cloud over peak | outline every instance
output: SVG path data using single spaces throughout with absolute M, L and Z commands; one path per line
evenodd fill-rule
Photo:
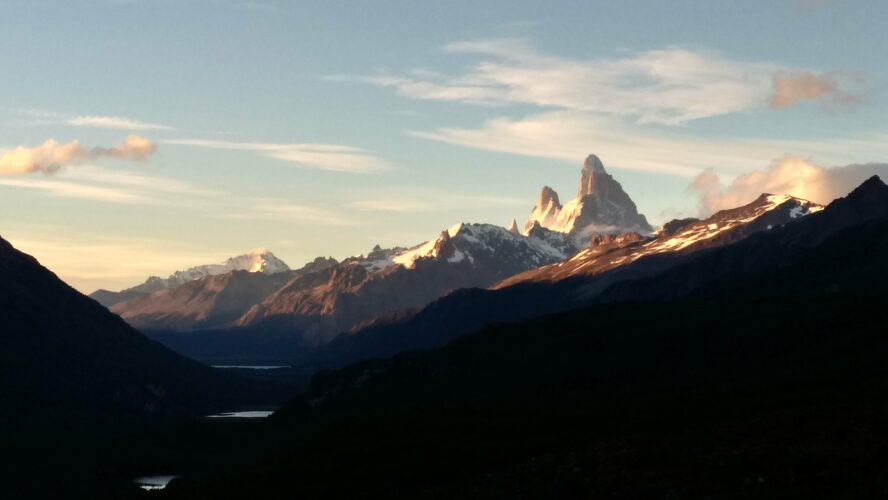
M 700 210 L 702 215 L 708 215 L 719 210 L 737 207 L 749 203 L 763 193 L 790 195 L 823 204 L 845 195 L 862 182 L 873 175 L 888 176 L 888 164 L 858 164 L 841 167 L 827 168 L 813 164 L 806 159 L 795 156 L 787 156 L 771 165 L 766 169 L 749 172 L 737 177 L 728 185 L 723 185 L 718 175 L 710 169 L 701 172 L 688 187 L 688 191 L 698 195 L 700 199 Z
M 22 145 L 4 152 L 0 156 L 0 174 L 24 174 L 38 172 L 49 174 L 55 173 L 66 166 L 79 164 L 90 159 L 106 157 L 137 161 L 146 159 L 156 151 L 156 145 L 146 138 L 130 134 L 121 144 L 108 148 L 97 147 L 89 148 L 83 146 L 76 140 L 63 144 L 53 139 L 49 139 L 37 147 L 30 148 Z

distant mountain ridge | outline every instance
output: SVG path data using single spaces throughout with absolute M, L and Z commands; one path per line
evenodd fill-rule
M 208 276 L 187 282 L 179 286 L 165 288 L 148 295 L 144 295 L 111 305 L 110 310 L 118 314 L 132 325 L 138 328 L 146 327 L 184 329 L 222 327 L 235 321 L 254 303 L 258 302 L 274 292 L 291 278 L 290 273 L 280 273 L 269 275 L 239 270 L 221 274 Z
M 526 236 L 496 225 L 459 223 L 440 233 L 438 237 L 410 248 L 384 249 L 377 246 L 365 256 L 350 257 L 341 262 L 320 258 L 299 270 L 268 274 L 237 271 L 207 276 L 115 303 L 110 308 L 133 325 L 142 329 L 182 331 L 239 327 L 263 328 L 278 331 L 292 328 L 294 336 L 303 336 L 311 343 L 322 343 L 378 316 L 406 309 L 421 307 L 453 290 L 478 286 L 485 287 L 514 274 L 565 259 L 577 250 L 569 236 L 539 227 Z
M 445 295 L 467 288 L 488 286 L 507 277 L 526 270 L 562 260 L 576 251 L 568 235 L 539 228 L 526 236 L 496 225 L 459 223 L 440 233 L 436 238 L 407 249 L 382 249 L 378 247 L 365 256 L 352 257 L 334 266 L 293 278 L 278 290 L 253 306 L 236 323 L 237 327 L 221 330 L 178 332 L 166 325 L 165 332 L 154 325 L 143 326 L 150 336 L 189 355 L 203 359 L 230 358 L 234 356 L 292 358 L 293 354 L 311 351 L 351 331 L 387 318 L 403 317 Z
M 232 257 L 221 263 L 195 266 L 184 270 L 176 271 L 166 278 L 151 276 L 144 283 L 116 292 L 100 289 L 88 295 L 107 307 L 111 306 L 117 303 L 147 295 L 162 290 L 176 287 L 205 277 L 219 275 L 235 271 L 244 271 L 269 275 L 289 271 L 289 266 L 267 249 L 260 247 L 238 256 Z
M 395 252 L 376 251 L 365 259 L 356 259 L 293 280 L 262 302 L 251 308 L 237 323 L 241 326 L 260 326 L 302 329 L 321 339 L 327 339 L 382 314 L 421 306 L 455 289 L 477 286 L 487 286 L 498 280 L 524 270 L 562 260 L 569 255 L 560 247 L 565 244 L 564 236 L 550 233 L 529 236 L 517 235 L 502 227 L 488 224 L 472 224 L 460 223 L 442 232 L 437 238 L 411 248 Z
M 138 328 L 168 328 L 176 330 L 186 330 L 202 328 L 216 328 L 233 326 L 235 322 L 255 304 L 260 302 L 291 280 L 299 276 L 319 271 L 338 264 L 334 258 L 319 257 L 297 270 L 287 270 L 273 273 L 260 271 L 238 270 L 209 275 L 188 281 L 181 285 L 164 288 L 149 294 L 138 294 L 133 297 L 113 304 L 109 309 L 124 318 L 130 324 Z

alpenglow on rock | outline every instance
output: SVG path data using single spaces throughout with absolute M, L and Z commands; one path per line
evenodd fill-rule
M 291 270 L 286 264 L 265 248 L 257 248 L 245 254 L 230 258 L 222 263 L 197 266 L 181 271 L 176 271 L 165 280 L 163 288 L 173 287 L 208 276 L 219 275 L 234 271 L 259 272 L 268 275 Z
M 622 187 L 605 169 L 600 159 L 595 155 L 588 155 L 582 168 L 576 198 L 562 205 L 556 192 L 548 186 L 544 187 L 524 227 L 525 232 L 530 231 L 536 221 L 546 229 L 571 234 L 580 246 L 585 246 L 593 235 L 600 234 L 631 232 L 650 233 L 654 230 L 648 223 L 644 215 L 638 213 L 636 205 Z
M 268 275 L 290 271 L 289 266 L 266 248 L 257 248 L 245 254 L 230 258 L 221 263 L 196 266 L 184 270 L 176 271 L 166 278 L 151 276 L 144 283 L 116 292 L 105 290 L 97 290 L 89 296 L 107 307 L 122 302 L 163 290 L 170 289 L 207 277 L 221 275 L 236 271 L 246 271 L 252 273 L 260 273 Z

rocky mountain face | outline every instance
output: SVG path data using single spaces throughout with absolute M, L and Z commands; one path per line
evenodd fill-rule
M 230 327 L 253 306 L 266 298 L 292 279 L 337 265 L 337 261 L 331 258 L 319 257 L 298 270 L 273 272 L 283 268 L 279 266 L 267 266 L 265 257 L 258 259 L 235 258 L 229 260 L 233 267 L 247 267 L 247 270 L 236 270 L 221 274 L 214 274 L 188 281 L 178 286 L 168 286 L 150 294 L 140 294 L 130 299 L 113 304 L 109 310 L 118 314 L 134 327 L 146 329 L 157 329 L 186 330 Z
M 244 271 L 269 275 L 289 271 L 290 267 L 268 250 L 264 248 L 257 248 L 245 254 L 227 259 L 226 261 L 218 264 L 202 265 L 175 272 L 166 278 L 151 276 L 142 284 L 117 292 L 105 290 L 98 290 L 89 295 L 107 308 L 122 301 L 130 300 L 162 290 L 176 287 L 205 277 L 221 275 L 235 271 Z
M 292 333 L 294 338 L 304 338 L 308 345 L 322 344 L 332 338 L 376 317 L 421 307 L 451 291 L 462 288 L 486 287 L 511 275 L 565 259 L 576 251 L 569 236 L 542 228 L 533 229 L 530 235 L 525 236 L 498 226 L 486 224 L 456 224 L 434 239 L 411 248 L 384 249 L 377 246 L 365 256 L 350 257 L 339 263 L 331 259 L 319 259 L 296 271 L 268 274 L 239 271 L 202 278 L 115 304 L 110 309 L 133 325 L 144 330 L 186 331 L 231 328 Z
M 0 239 L 0 332 L 0 398 L 9 410 L 0 415 L 3 431 L 31 426 L 39 419 L 56 420 L 60 430 L 72 428 L 83 423 L 113 415 L 148 419 L 193 414 L 220 408 L 238 395 L 242 395 L 249 389 L 210 368 L 189 360 L 146 338 L 108 310 L 65 284 L 33 258 L 18 251 L 4 240 Z
M 515 273 L 564 259 L 573 251 L 562 235 L 554 235 L 544 232 L 534 236 L 522 236 L 501 227 L 487 224 L 458 224 L 441 233 L 437 238 L 412 248 L 393 252 L 376 249 L 366 258 L 347 261 L 318 273 L 313 273 L 294 279 L 266 299 L 249 310 L 238 322 L 239 326 L 249 327 L 290 328 L 304 331 L 310 340 L 320 343 L 361 323 L 390 312 L 420 307 L 455 289 L 486 286 Z
M 687 259 L 659 274 L 645 279 L 619 282 L 602 291 L 587 288 L 579 290 L 580 298 L 593 292 L 599 302 L 646 300 L 666 301 L 690 296 L 707 297 L 741 293 L 748 296 L 779 298 L 785 296 L 801 297 L 814 294 L 842 293 L 852 296 L 856 294 L 885 294 L 884 281 L 878 277 L 886 273 L 886 266 L 870 255 L 883 255 L 879 249 L 888 246 L 885 230 L 888 225 L 888 187 L 877 177 L 872 177 L 845 197 L 836 200 L 821 211 L 815 205 L 810 211 L 821 212 L 793 223 L 763 231 L 735 243 L 707 252 L 701 252 L 695 259 Z M 804 214 L 800 207 L 790 209 L 791 214 Z
M 580 246 L 585 245 L 594 234 L 604 234 L 618 232 L 636 232 L 646 234 L 654 231 L 644 216 L 638 213 L 636 205 L 618 182 L 606 172 L 600 159 L 594 155 L 589 155 L 582 166 L 576 198 L 562 205 L 556 192 L 548 186 L 543 188 L 533 209 L 525 225 L 525 232 L 530 231 L 536 222 L 545 228 L 572 235 Z
M 500 288 L 526 281 L 557 281 L 576 276 L 593 276 L 625 266 L 644 257 L 660 254 L 688 254 L 708 248 L 723 246 L 740 240 L 754 233 L 779 227 L 805 215 L 821 211 L 823 207 L 811 202 L 785 195 L 764 194 L 751 203 L 742 207 L 721 211 L 704 220 L 686 219 L 667 223 L 660 232 L 652 236 L 647 236 L 637 233 L 626 233 L 595 236 L 591 238 L 589 246 L 571 257 L 568 261 L 535 269 L 510 277 L 493 287 Z
M 188 355 L 202 359 L 216 359 L 242 357 L 291 361 L 296 356 L 308 353 L 343 334 L 371 325 L 408 317 L 418 309 L 455 290 L 488 286 L 516 273 L 562 260 L 576 251 L 569 236 L 539 227 L 526 237 L 494 224 L 456 224 L 431 240 L 411 248 L 384 249 L 377 246 L 365 256 L 352 257 L 321 270 L 296 276 L 262 300 L 256 302 L 227 330 L 197 330 L 186 333 L 159 330 L 157 325 L 142 325 L 152 337 Z
M 163 328 L 179 330 L 187 330 L 199 328 L 217 328 L 232 324 L 254 304 L 263 300 L 290 279 L 290 273 L 280 273 L 269 275 L 244 271 L 234 271 L 225 274 L 208 276 L 200 279 L 189 281 L 179 286 L 162 289 L 156 292 L 112 305 L 109 310 L 118 314 L 131 325 L 138 328 Z

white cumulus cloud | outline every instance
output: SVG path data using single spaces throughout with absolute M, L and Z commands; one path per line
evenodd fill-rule
M 812 100 L 830 104 L 851 104 L 857 101 L 855 97 L 839 87 L 839 75 L 835 73 L 817 74 L 806 71 L 794 71 L 775 75 L 773 79 L 773 94 L 770 101 L 771 107 L 777 109 L 789 107 L 804 101 Z
M 879 175 L 885 178 L 888 173 L 888 164 L 862 164 L 831 168 L 816 165 L 800 157 L 788 156 L 772 164 L 766 169 L 749 172 L 736 177 L 728 185 L 723 184 L 719 176 L 711 170 L 702 171 L 687 188 L 700 197 L 701 215 L 708 215 L 719 210 L 738 207 L 751 202 L 763 193 L 778 194 L 786 194 L 823 204 L 845 195 L 862 182 L 873 175 Z
M 35 147 L 19 146 L 13 149 L 5 151 L 0 156 L 0 174 L 23 174 L 35 172 L 54 173 L 66 166 L 78 164 L 90 159 L 109 157 L 130 160 L 144 160 L 156 151 L 156 144 L 143 137 L 130 135 L 121 144 L 108 148 L 96 147 L 90 148 L 82 146 L 77 140 L 62 144 L 52 138 Z

